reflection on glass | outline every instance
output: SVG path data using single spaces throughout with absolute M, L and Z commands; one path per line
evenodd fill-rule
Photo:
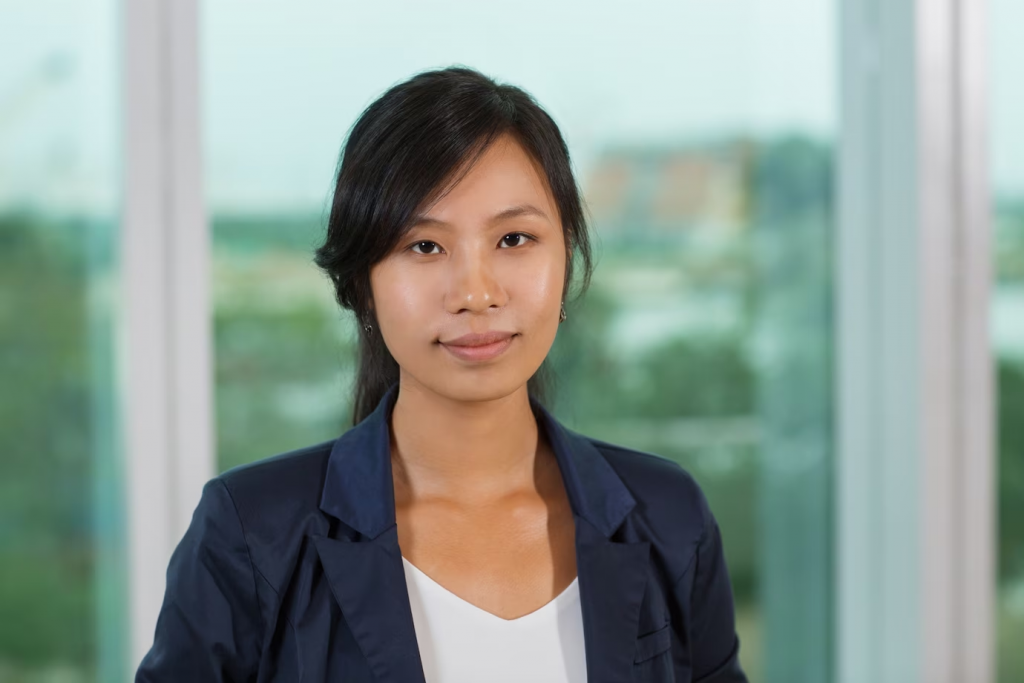
M 831 313 L 834 3 L 802 0 L 768 12 L 761 2 L 675 3 L 650 1 L 599 9 L 589 3 L 551 4 L 533 0 L 495 24 L 466 1 L 406 5 L 400 12 L 304 0 L 282 10 L 223 1 L 202 5 L 207 192 L 213 214 L 219 468 L 223 469 L 336 436 L 348 426 L 354 353 L 352 319 L 337 312 L 328 282 L 312 265 L 312 250 L 324 227 L 332 174 L 346 129 L 373 98 L 391 84 L 425 68 L 462 63 L 525 87 L 553 114 L 567 138 L 592 219 L 598 262 L 592 288 L 560 330 L 550 358 L 555 370 L 554 413 L 579 432 L 677 460 L 698 479 L 721 525 L 736 597 L 742 662 L 752 681 L 823 683 L 831 679 Z
M 0 492 L 0 683 L 113 681 L 125 679 L 124 557 L 119 466 L 114 441 L 114 405 L 111 349 L 112 243 L 116 231 L 115 114 L 117 106 L 113 3 L 93 1 L 17 3 L 0 6 L 0 210 Z
M 1024 6 L 1013 0 L 996 0 L 992 6 L 992 131 L 991 148 L 993 188 L 994 256 L 995 281 L 993 285 L 992 332 L 996 360 L 998 416 L 997 440 L 998 454 L 998 539 L 999 547 L 997 621 L 999 683 L 1024 680 L 1024 557 L 1024 392 L 1024 154 L 1024 94 L 1018 84 L 1024 51 L 1015 30 L 1024 20 Z

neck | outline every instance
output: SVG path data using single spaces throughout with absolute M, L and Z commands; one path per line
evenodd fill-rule
M 538 489 L 542 469 L 551 464 L 537 455 L 544 450 L 537 422 L 532 412 L 526 386 L 507 396 L 481 401 L 458 401 L 440 395 L 403 377 L 391 418 L 391 459 L 396 488 L 396 499 L 419 501 L 437 499 L 476 506 L 497 502 L 509 495 Z

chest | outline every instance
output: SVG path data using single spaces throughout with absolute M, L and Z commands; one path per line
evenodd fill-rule
M 459 598 L 503 619 L 515 619 L 535 611 L 562 593 L 576 577 L 575 530 L 569 501 L 526 495 L 481 508 L 465 507 L 442 502 L 415 503 L 396 506 L 398 540 L 403 557 L 438 584 Z
M 426 683 L 475 683 L 482 680 L 498 683 L 541 680 L 553 683 L 583 683 L 587 682 L 585 642 L 578 585 L 575 581 L 560 595 L 540 609 L 515 619 L 505 620 L 473 606 L 450 593 L 403 559 L 417 641 Z
M 431 656 L 441 657 L 446 649 L 421 640 L 416 627 L 417 592 L 403 569 L 406 547 L 416 548 L 436 537 L 443 544 L 474 549 L 469 541 L 449 540 L 441 526 L 436 536 L 406 537 L 399 522 L 371 539 L 332 538 L 318 533 L 307 536 L 292 574 L 273 590 L 260 583 L 263 620 L 267 625 L 259 683 L 283 681 L 385 683 L 431 683 L 423 677 Z M 585 518 L 575 517 L 575 558 L 578 562 L 578 590 L 580 614 L 586 627 L 583 643 L 588 682 L 632 681 L 650 683 L 689 682 L 689 644 L 674 635 L 687 632 L 687 605 L 669 601 L 649 540 L 635 536 L 627 526 L 620 538 L 608 538 Z M 518 602 L 525 593 L 519 593 L 506 613 L 480 598 L 491 613 L 514 621 L 537 606 Z M 449 661 L 464 662 L 468 651 L 477 649 L 472 644 L 457 648 Z M 570 648 L 561 646 L 556 654 L 566 661 L 580 661 Z M 429 614 L 452 615 L 456 610 L 456 599 L 447 599 L 444 609 Z M 466 532 L 466 539 L 474 538 L 500 557 L 486 534 L 478 538 Z M 425 565 L 440 553 L 408 554 Z M 494 562 L 480 565 L 514 571 L 510 564 Z M 429 519 L 413 516 L 406 521 L 407 529 Z M 481 561 L 471 552 L 457 556 L 467 563 Z M 468 643 L 480 635 L 475 629 L 457 642 Z M 543 599 L 550 600 L 555 592 L 548 583 Z M 535 655 L 541 650 L 534 644 L 524 647 Z M 451 575 L 437 573 L 440 580 L 451 581 Z M 494 522 L 486 515 L 474 515 L 478 520 Z M 499 573 L 496 582 L 509 580 Z M 546 680 L 541 676 L 519 680 Z M 544 615 L 533 616 L 533 625 Z

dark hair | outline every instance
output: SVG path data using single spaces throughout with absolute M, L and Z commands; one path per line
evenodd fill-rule
M 588 288 L 593 266 L 585 214 L 566 145 L 555 122 L 528 93 L 517 87 L 498 83 L 475 70 L 461 66 L 424 72 L 394 86 L 367 107 L 350 130 L 342 150 L 324 243 L 316 250 L 315 262 L 331 278 L 339 305 L 354 312 L 358 322 L 359 358 L 352 417 L 354 424 L 361 421 L 374 409 L 390 386 L 399 379 L 399 368 L 376 328 L 370 308 L 370 268 L 387 256 L 408 229 L 410 220 L 424 205 L 442 197 L 499 135 L 510 133 L 544 170 L 559 212 L 568 251 L 563 293 L 568 293 L 575 258 L 582 261 L 583 275 L 579 294 Z M 528 392 L 542 402 L 546 399 L 549 380 L 546 360 L 528 382 Z M 367 321 L 374 326 L 369 334 L 363 327 Z

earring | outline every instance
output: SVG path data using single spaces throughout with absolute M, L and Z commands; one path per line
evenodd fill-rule
M 559 321 L 560 323 L 566 320 L 567 317 L 566 312 L 564 306 L 564 301 L 563 301 L 561 306 L 560 311 Z

